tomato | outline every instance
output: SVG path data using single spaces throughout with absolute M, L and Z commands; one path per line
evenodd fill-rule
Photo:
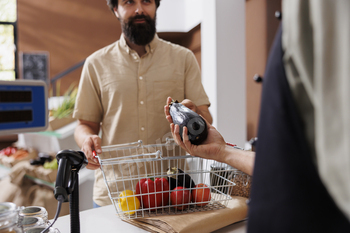
M 167 179 L 163 178 L 155 178 L 154 181 L 152 179 L 148 178 L 144 178 L 139 181 L 136 186 L 136 192 L 137 196 L 141 203 L 143 207 L 148 208 L 160 207 L 163 206 L 168 205 L 169 199 L 169 184 Z M 147 194 L 149 195 L 144 195 Z
M 191 194 L 192 196 L 192 201 L 198 206 L 204 206 L 208 204 L 211 199 L 211 193 L 210 189 L 206 184 L 200 183 L 201 184 L 197 184 L 194 189 L 193 189 Z
M 182 210 L 189 206 L 187 205 L 183 205 L 191 202 L 191 192 L 190 194 L 189 190 L 185 190 L 182 186 L 177 186 L 179 187 L 174 188 L 171 193 L 171 204 L 174 205 L 178 205 L 174 207 L 178 209 L 178 210 Z

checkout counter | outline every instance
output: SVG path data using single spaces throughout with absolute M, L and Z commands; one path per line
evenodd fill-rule
M 85 233 L 108 232 L 130 232 L 135 233 L 139 232 L 142 233 L 147 231 L 133 225 L 122 220 L 117 216 L 116 211 L 113 205 L 112 205 L 86 210 L 80 212 L 80 231 Z M 246 221 L 242 221 L 227 226 L 213 232 L 217 233 L 246 233 Z M 66 215 L 58 218 L 53 227 L 58 229 L 62 233 L 66 232 L 70 232 L 70 216 Z
M 47 105 L 47 96 L 46 83 L 39 81 L 26 81 L 13 82 L 1 81 L 1 92 L 3 99 L 8 101 L 2 101 L 0 106 L 3 122 L 0 122 L 0 132 L 4 134 L 13 134 L 27 132 L 35 132 L 47 129 L 47 118 L 48 114 Z M 116 215 L 116 211 L 113 205 L 80 211 L 80 230 L 85 233 L 106 232 L 149 232 L 143 229 L 124 221 Z M 231 232 L 236 233 L 242 233 L 246 232 L 246 221 L 240 221 L 215 231 L 217 233 Z M 53 227 L 57 229 L 61 232 L 70 232 L 71 226 L 71 219 L 69 214 L 58 218 Z M 74 156 L 69 156 L 62 152 L 63 157 L 59 159 L 64 159 L 71 169 L 77 171 L 88 161 L 76 162 Z M 67 183 L 64 177 L 61 181 L 63 185 Z M 77 179 L 76 184 L 78 189 L 79 182 Z M 74 176 L 76 180 L 79 176 Z M 41 144 L 44 141 L 39 140 Z M 15 94 L 16 98 L 12 98 Z M 57 179 L 55 184 L 58 184 Z

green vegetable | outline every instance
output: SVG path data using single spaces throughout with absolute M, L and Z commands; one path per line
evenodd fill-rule
M 52 170 L 58 169 L 58 165 L 56 157 L 55 159 L 54 159 L 50 162 L 45 162 L 43 166 L 45 169 L 54 169 Z
M 53 110 L 52 113 L 53 116 L 59 119 L 62 118 L 66 117 L 72 114 L 73 112 L 76 98 L 78 89 L 75 87 L 71 85 L 68 89 L 64 95 L 64 99 L 62 103 L 58 108 Z

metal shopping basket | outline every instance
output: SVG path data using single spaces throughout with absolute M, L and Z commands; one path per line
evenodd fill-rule
M 108 190 L 108 194 L 120 218 L 125 219 L 141 218 L 162 215 L 166 215 L 187 213 L 225 208 L 231 199 L 231 195 L 235 182 L 231 179 L 237 170 L 225 164 L 214 161 L 192 156 L 188 154 L 171 139 L 167 139 L 165 144 L 161 144 L 143 145 L 141 141 L 133 143 L 108 146 L 102 147 L 102 153 L 98 157 L 106 186 Z M 185 183 L 180 185 L 180 180 L 189 176 L 193 182 L 189 187 L 184 187 Z M 179 168 L 183 173 L 170 174 L 171 168 Z M 176 192 L 175 186 L 182 186 L 183 190 Z M 152 180 L 147 185 L 141 183 L 146 180 Z M 206 185 L 203 187 L 193 187 L 201 183 Z M 166 179 L 170 187 L 166 188 L 164 179 Z M 158 182 L 154 179 L 158 179 L 161 183 Z

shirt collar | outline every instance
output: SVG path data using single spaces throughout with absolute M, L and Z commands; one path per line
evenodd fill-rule
M 159 41 L 160 40 L 157 34 L 156 33 L 152 41 L 148 44 L 145 47 L 147 53 L 153 53 L 156 48 Z M 130 54 L 132 50 L 127 44 L 123 33 L 122 32 L 120 39 L 120 43 L 121 47 L 125 49 L 127 53 L 129 53 Z

